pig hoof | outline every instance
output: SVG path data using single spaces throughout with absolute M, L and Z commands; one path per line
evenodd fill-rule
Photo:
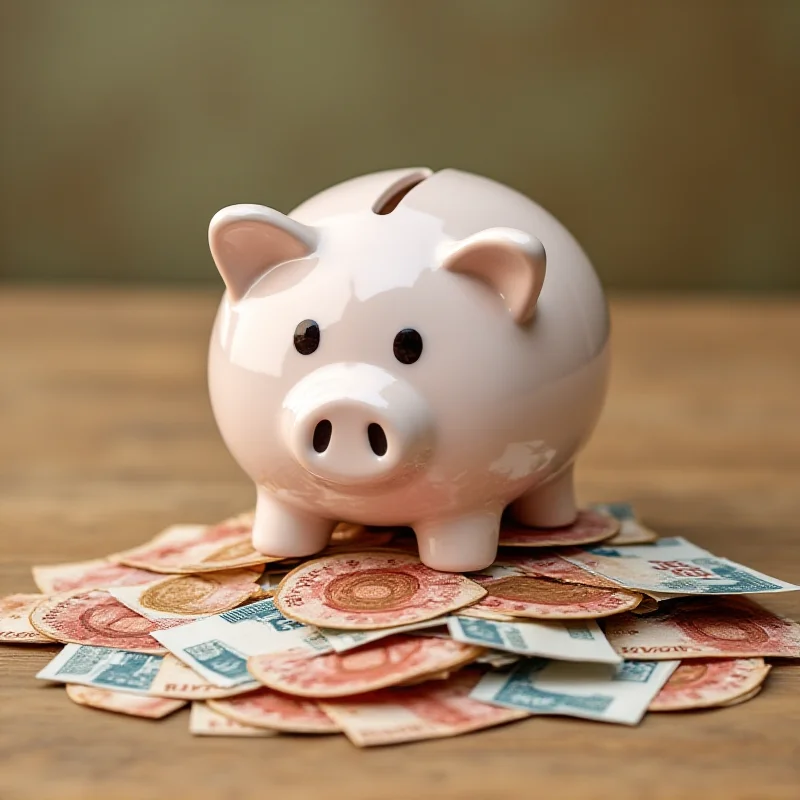
M 515 519 L 524 526 L 540 528 L 557 528 L 571 525 L 577 519 L 577 510 L 573 504 L 572 509 L 551 508 L 527 504 L 518 500 L 512 507 L 512 512 Z
M 499 514 L 483 513 L 442 521 L 423 522 L 414 526 L 421 562 L 430 568 L 447 572 L 466 572 L 484 569 L 493 563 L 497 552 L 500 518 Z
M 332 521 L 313 516 L 285 505 L 267 496 L 259 495 L 257 503 L 252 536 L 252 543 L 255 550 L 266 555 L 282 557 L 301 557 L 315 554 L 325 548 L 336 523 Z
M 543 485 L 532 490 L 518 498 L 512 505 L 513 516 L 522 525 L 547 528 L 567 526 L 573 523 L 578 515 L 574 497 L 573 472 L 571 465 L 568 469 Z

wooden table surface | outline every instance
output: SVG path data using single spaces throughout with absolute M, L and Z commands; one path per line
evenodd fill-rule
M 82 798 L 277 798 L 495 800 L 503 798 L 800 798 L 800 666 L 778 665 L 758 699 L 726 710 L 649 716 L 638 728 L 542 717 L 458 738 L 358 751 L 342 737 L 281 737 L 270 739 L 200 739 L 189 736 L 186 711 L 156 723 L 73 706 L 63 691 L 35 681 L 34 674 L 54 655 L 54 647 L 1 647 L 0 652 L 0 798 Z M 137 544 L 170 523 L 216 520 L 253 504 L 252 487 L 227 454 L 214 426 L 205 385 L 205 351 L 218 292 L 47 290 L 0 290 L 0 594 L 33 590 L 31 564 L 87 559 Z M 664 535 L 683 535 L 715 552 L 800 584 L 800 302 L 617 298 L 612 304 L 614 347 L 613 379 L 606 409 L 593 441 L 579 462 L 578 485 L 582 501 L 632 499 L 647 522 Z M 800 619 L 800 596 L 786 593 L 763 601 L 771 608 Z

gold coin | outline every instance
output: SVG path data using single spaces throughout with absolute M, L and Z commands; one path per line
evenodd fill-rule
M 420 588 L 419 582 L 415 576 L 404 572 L 381 569 L 360 571 L 356 573 L 341 575 L 333 579 L 324 589 L 325 600 L 327 604 L 341 611 L 360 611 L 389 610 L 402 607 L 417 594 Z
M 145 590 L 140 597 L 140 603 L 143 607 L 164 613 L 193 614 L 205 613 L 209 611 L 209 599 L 220 587 L 220 583 L 210 575 L 185 575 L 157 583 Z
M 535 604 L 558 605 L 569 605 L 595 602 L 604 600 L 614 592 L 593 587 L 542 580 L 530 577 L 520 577 L 515 576 L 501 579 L 483 584 L 489 595 L 509 600 Z

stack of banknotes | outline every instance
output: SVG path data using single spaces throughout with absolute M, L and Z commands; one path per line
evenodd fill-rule
M 68 698 L 77 704 L 157 720 L 190 705 L 189 730 L 196 735 L 268 737 L 283 733 L 343 735 L 360 747 L 452 736 L 548 714 L 629 725 L 639 724 L 647 713 L 723 707 L 751 700 L 761 689 L 771 668 L 765 659 L 800 659 L 800 624 L 768 611 L 749 597 L 800 588 L 712 554 L 682 538 L 660 538 L 638 520 L 628 503 L 614 503 L 585 509 L 569 528 L 539 530 L 503 524 L 497 561 L 484 571 L 465 574 L 440 573 L 420 564 L 413 536 L 408 529 L 370 529 L 341 523 L 325 552 L 307 559 L 276 559 L 254 551 L 250 539 L 252 515 L 247 514 L 212 525 L 176 525 L 139 547 L 88 562 L 33 567 L 33 578 L 41 593 L 0 598 L 0 642 L 13 645 L 66 645 L 36 677 L 65 685 Z

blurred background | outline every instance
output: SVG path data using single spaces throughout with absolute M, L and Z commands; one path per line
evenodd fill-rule
M 707 290 L 780 292 L 800 289 L 800 2 L 793 0 L 140 0 L 0 0 L 0 160 L 0 280 L 20 282 L 164 283 L 220 285 L 206 246 L 207 223 L 217 208 L 236 202 L 258 202 L 286 211 L 323 187 L 358 174 L 398 166 L 457 167 L 499 179 L 530 195 L 564 221 L 585 247 L 606 285 L 612 289 Z

